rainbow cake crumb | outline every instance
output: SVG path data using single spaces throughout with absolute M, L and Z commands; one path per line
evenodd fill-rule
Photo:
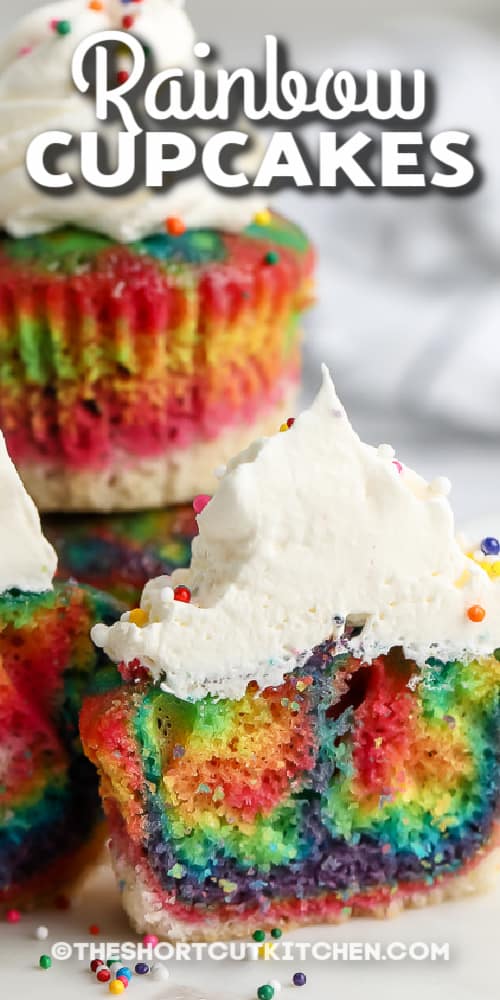
M 7 920 L 12 923 L 18 911 L 13 905 L 30 905 L 54 898 L 63 886 L 72 882 L 101 849 L 104 831 L 95 770 L 83 754 L 78 729 L 78 717 L 82 701 L 94 685 L 116 684 L 116 672 L 90 641 L 89 632 L 93 624 L 105 618 L 110 624 L 118 618 L 120 608 L 111 597 L 72 582 L 51 583 L 57 557 L 42 535 L 36 509 L 25 492 L 10 461 L 0 433 L 0 543 L 3 558 L 0 567 L 0 769 L 0 905 L 7 905 Z

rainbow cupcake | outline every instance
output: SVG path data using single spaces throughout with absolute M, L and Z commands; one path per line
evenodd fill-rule
M 149 582 L 139 605 L 111 627 L 95 626 L 92 638 L 118 665 L 124 684 L 87 700 L 80 715 L 84 749 L 100 773 L 103 801 L 111 832 L 111 851 L 125 907 L 135 927 L 177 940 L 246 937 L 255 929 L 341 921 L 357 914 L 387 916 L 399 909 L 473 891 L 487 882 L 497 846 L 500 793 L 500 592 L 495 566 L 478 565 L 457 543 L 444 478 L 430 484 L 397 461 L 389 445 L 375 449 L 362 443 L 352 430 L 325 369 L 324 384 L 316 402 L 284 432 L 254 444 L 230 463 L 216 494 L 199 515 L 190 568 Z
M 46 515 L 42 521 L 45 534 L 56 550 L 58 557 L 58 579 L 76 578 L 80 582 L 113 595 L 127 608 L 138 603 L 144 586 L 152 577 L 171 574 L 175 569 L 189 565 L 192 539 L 197 533 L 196 521 L 192 505 L 174 507 L 161 511 L 99 515 Z
M 89 629 L 104 616 L 110 624 L 118 617 L 118 606 L 107 596 L 72 583 L 51 584 L 56 561 L 55 554 L 41 533 L 36 511 L 10 462 L 0 434 L 0 544 L 2 555 L 0 570 L 0 737 L 3 750 L 0 754 L 0 904 L 30 905 L 53 896 L 77 877 L 102 846 L 103 828 L 95 771 L 83 755 L 78 732 L 78 716 L 84 695 L 97 683 L 116 682 L 116 676 L 90 642 Z
M 78 42 L 94 31 L 123 27 L 123 8 L 113 0 L 92 6 L 84 0 L 65 0 L 27 15 L 0 47 L 0 97 L 8 130 L 13 119 L 20 122 L 15 149 L 0 155 L 0 226 L 6 231 L 0 242 L 0 420 L 12 457 L 37 505 L 44 511 L 145 509 L 185 500 L 214 487 L 214 469 L 255 436 L 267 433 L 291 413 L 300 375 L 300 319 L 311 299 L 314 256 L 310 242 L 298 227 L 266 209 L 260 196 L 229 197 L 198 176 L 181 180 L 161 193 L 144 189 L 106 198 L 83 184 L 65 197 L 51 197 L 29 181 L 22 158 L 32 138 L 53 125 L 53 114 L 75 134 L 90 126 L 91 103 L 69 86 L 72 53 Z M 181 5 L 169 0 L 145 0 L 126 15 L 126 23 L 155 53 L 157 67 L 194 64 L 192 30 Z

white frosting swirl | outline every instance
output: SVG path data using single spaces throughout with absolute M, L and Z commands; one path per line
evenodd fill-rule
M 151 0 L 125 5 L 118 0 L 102 0 L 102 10 L 91 10 L 88 0 L 63 0 L 38 8 L 20 20 L 14 29 L 0 44 L 0 225 L 12 235 L 19 237 L 50 230 L 66 224 L 74 224 L 103 233 L 125 243 L 164 230 L 165 218 L 179 216 L 188 227 L 209 227 L 237 231 L 245 227 L 263 204 L 262 195 L 230 196 L 216 189 L 203 176 L 194 176 L 178 182 L 167 192 L 156 193 L 143 187 L 124 195 L 112 196 L 94 191 L 82 182 L 71 193 L 49 195 L 31 181 L 25 166 L 26 152 L 32 139 L 47 130 L 60 129 L 76 134 L 101 127 L 95 118 L 92 100 L 79 94 L 70 79 L 72 56 L 79 42 L 96 31 L 121 28 L 123 15 L 130 12 L 134 18 L 133 31 L 153 50 L 158 71 L 171 67 L 189 68 L 193 63 L 194 33 L 180 0 Z M 69 153 L 59 158 L 59 170 L 68 169 L 75 178 L 79 176 L 77 154 Z M 50 22 L 68 19 L 72 31 L 65 36 L 58 36 Z
M 216 494 L 198 518 L 199 536 L 194 540 L 191 568 L 151 581 L 144 589 L 141 604 L 149 620 L 143 628 L 125 619 L 108 628 L 98 625 L 92 638 L 117 662 L 138 659 L 181 698 L 198 698 L 209 692 L 232 698 L 240 697 L 251 678 L 262 684 L 276 684 L 317 645 L 336 635 L 340 648 L 346 648 L 342 635 L 345 621 L 364 624 L 361 634 L 350 640 L 347 647 L 367 660 L 398 645 L 421 665 L 431 655 L 447 659 L 488 655 L 500 644 L 500 586 L 467 556 L 455 538 L 453 515 L 446 496 L 450 484 L 444 479 L 428 484 L 420 476 L 394 462 L 394 450 L 385 444 L 377 449 L 361 442 L 349 423 L 325 367 L 322 388 L 311 408 L 299 417 L 290 431 L 254 443 L 229 464 Z M 183 583 L 192 590 L 193 603 L 174 602 L 171 589 Z M 467 610 L 477 603 L 487 612 L 481 624 L 469 620 Z
M 25 489 L 8 454 L 4 438 L 0 431 L 0 595 L 11 589 L 38 593 L 52 589 L 52 581 L 57 565 L 57 557 L 52 547 L 43 536 L 37 509 Z

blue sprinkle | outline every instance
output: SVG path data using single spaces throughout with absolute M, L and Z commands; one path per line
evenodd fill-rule
M 498 555 L 500 552 L 500 542 L 497 538 L 493 537 L 487 537 L 482 540 L 481 545 L 481 549 L 484 555 Z

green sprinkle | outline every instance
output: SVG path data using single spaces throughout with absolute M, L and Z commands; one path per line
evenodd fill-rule
M 494 656 L 497 661 L 500 661 L 500 647 L 494 650 Z
M 52 960 L 50 956 L 46 955 L 41 955 L 39 960 L 39 964 L 40 968 L 46 970 L 50 968 L 52 964 Z
M 271 1000 L 274 996 L 274 989 L 270 984 L 266 984 L 258 987 L 257 994 L 258 1000 Z
M 56 25 L 56 32 L 61 36 L 65 36 L 70 34 L 72 29 L 71 26 L 71 22 L 68 20 L 59 20 Z
M 273 928 L 271 931 L 271 935 L 274 939 L 278 939 L 281 938 L 283 931 L 279 928 Z
M 181 879 L 183 876 L 185 871 L 183 865 L 179 863 L 175 863 L 167 872 L 168 875 L 176 879 Z
M 276 251 L 268 251 L 264 258 L 264 262 L 269 265 L 274 265 L 278 264 L 280 260 L 280 254 Z
M 262 929 L 257 929 L 253 934 L 253 940 L 256 942 L 260 942 L 258 943 L 265 941 L 265 931 L 261 930 Z

